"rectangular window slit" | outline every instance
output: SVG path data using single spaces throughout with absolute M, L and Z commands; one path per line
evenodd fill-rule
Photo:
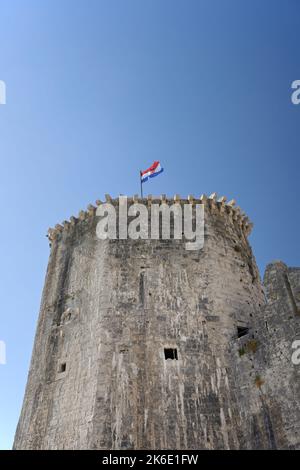
M 177 348 L 165 348 L 164 351 L 166 361 L 167 359 L 178 360 Z
M 59 372 L 61 373 L 66 371 L 66 363 L 62 363 L 61 365 L 60 363 Z
M 243 327 L 239 326 L 238 328 L 237 326 L 237 332 L 238 338 L 240 338 L 248 334 L 249 332 L 249 328 L 247 327 Z

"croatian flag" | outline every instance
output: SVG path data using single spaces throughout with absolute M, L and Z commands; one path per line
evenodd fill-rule
M 155 161 L 147 170 L 141 171 L 141 182 L 143 183 L 147 181 L 149 179 L 147 178 L 152 178 L 158 175 L 163 172 L 163 168 L 161 166 L 159 161 Z

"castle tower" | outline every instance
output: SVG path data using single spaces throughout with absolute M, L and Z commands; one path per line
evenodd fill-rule
M 97 218 L 94 206 L 49 232 L 51 251 L 26 391 L 14 446 L 18 449 L 203 449 L 275 448 L 278 444 L 270 407 L 262 394 L 260 330 L 257 326 L 262 320 L 265 298 L 256 264 L 247 237 L 251 229 L 249 220 L 232 201 L 227 204 L 225 197 L 218 199 L 214 193 L 211 197 L 175 199 L 175 204 L 203 204 L 205 209 L 205 246 L 199 251 L 185 250 L 185 240 L 99 240 L 96 235 Z M 152 204 L 162 202 L 149 197 L 140 201 L 151 211 Z M 282 422 L 279 409 L 275 413 L 278 427 Z M 106 198 L 119 210 L 118 200 Z M 174 202 L 162 197 L 163 202 L 170 205 Z M 283 438 L 279 445 L 287 445 Z

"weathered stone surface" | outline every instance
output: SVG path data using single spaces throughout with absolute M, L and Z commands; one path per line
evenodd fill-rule
M 300 368 L 291 363 L 291 345 L 299 329 L 300 269 L 286 267 L 282 262 L 268 265 L 265 276 L 266 296 L 263 291 L 257 267 L 246 236 L 249 230 L 234 214 L 234 207 L 224 206 L 225 198 L 219 201 L 202 198 L 205 208 L 205 245 L 201 251 L 186 251 L 184 240 L 114 240 L 100 241 L 96 236 L 97 218 L 93 212 L 72 221 L 72 225 L 49 232 L 51 251 L 25 397 L 14 445 L 18 449 L 238 449 L 300 448 L 299 376 Z M 164 348 L 177 349 L 178 360 L 165 359 Z M 248 328 L 248 333 L 238 339 L 238 328 Z M 151 199 L 143 202 L 151 207 Z M 201 202 L 193 199 L 193 204 Z

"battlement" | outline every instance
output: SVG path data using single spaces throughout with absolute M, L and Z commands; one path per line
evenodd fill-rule
M 198 199 L 191 195 L 186 198 L 182 198 L 176 193 L 173 198 L 169 198 L 164 194 L 157 196 L 148 195 L 147 197 L 142 198 L 138 195 L 127 197 L 128 205 L 136 203 L 143 204 L 150 208 L 152 204 L 166 204 L 170 205 L 177 204 L 203 204 L 210 213 L 217 214 L 228 217 L 229 221 L 239 226 L 247 237 L 252 232 L 253 224 L 245 213 L 236 205 L 236 201 L 233 199 L 228 202 L 225 196 L 218 197 L 217 193 L 213 193 L 209 196 L 202 194 Z M 62 232 L 70 230 L 71 227 L 85 220 L 92 218 L 96 216 L 97 206 L 108 203 L 118 207 L 119 198 L 112 198 L 109 194 L 105 194 L 105 201 L 96 200 L 95 205 L 89 204 L 86 210 L 81 210 L 77 217 L 71 216 L 70 220 L 66 220 L 52 228 L 48 228 L 48 237 L 50 241 L 57 239 Z

